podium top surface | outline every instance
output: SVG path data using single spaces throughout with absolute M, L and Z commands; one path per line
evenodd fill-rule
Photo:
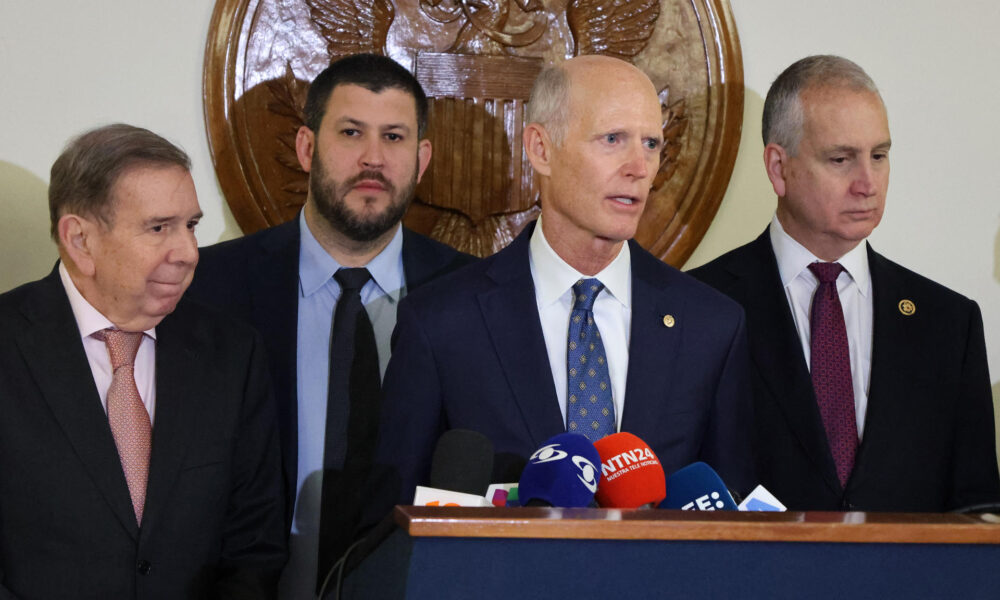
M 708 512 L 669 510 L 609 509 L 421 507 L 416 506 L 396 506 L 395 521 L 412 537 L 527 538 L 549 539 L 774 541 L 779 542 L 1000 544 L 1000 514 L 970 515 L 917 513 L 811 512 Z

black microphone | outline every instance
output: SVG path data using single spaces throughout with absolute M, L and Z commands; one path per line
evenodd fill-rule
M 494 455 L 493 444 L 485 435 L 475 431 L 460 429 L 453 429 L 442 434 L 438 441 L 433 454 L 429 481 L 430 487 L 446 490 L 483 496 L 490 485 L 493 468 Z

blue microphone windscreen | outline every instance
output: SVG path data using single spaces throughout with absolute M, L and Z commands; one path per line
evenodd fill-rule
M 696 462 L 677 471 L 666 479 L 666 497 L 659 507 L 666 509 L 699 510 L 739 510 L 727 488 L 719 476 L 710 466 L 703 462 Z
M 523 471 L 518 486 L 519 501 L 523 507 L 532 501 L 558 507 L 586 507 L 592 504 L 600 475 L 600 458 L 593 444 L 585 436 L 574 433 L 564 433 L 552 437 L 533 453 Z

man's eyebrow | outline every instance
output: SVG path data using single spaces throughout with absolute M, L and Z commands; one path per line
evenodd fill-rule
M 144 221 L 145 224 L 150 225 L 166 223 L 173 221 L 183 220 L 187 221 L 192 220 L 199 220 L 203 218 L 203 212 L 199 211 L 199 212 L 189 217 L 185 217 L 181 215 L 167 216 L 154 216 L 149 218 Z

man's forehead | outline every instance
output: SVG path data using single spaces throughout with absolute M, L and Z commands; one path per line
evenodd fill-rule
M 180 165 L 159 165 L 143 164 L 128 168 L 118 177 L 111 188 L 110 198 L 113 217 L 127 215 L 142 220 L 156 220 L 200 218 L 201 213 L 190 172 Z
M 417 119 L 416 99 L 407 91 L 394 87 L 386 87 L 376 92 L 363 86 L 351 83 L 344 83 L 335 87 L 328 100 L 325 120 L 329 118 L 336 121 L 352 121 L 368 125 L 401 124 L 408 126 L 415 126 Z M 398 109 L 392 112 L 386 112 L 390 108 Z

